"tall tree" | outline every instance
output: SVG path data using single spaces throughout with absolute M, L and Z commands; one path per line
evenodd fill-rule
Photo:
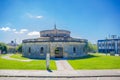
M 19 45 L 18 45 L 16 49 L 18 53 L 19 52 L 22 53 L 22 44 L 21 44 Z
M 87 46 L 88 52 L 97 52 L 97 45 L 95 44 L 90 43 L 92 42 L 88 42 L 88 48 Z
M 4 43 L 0 42 L 0 47 L 1 53 L 7 53 L 7 45 Z

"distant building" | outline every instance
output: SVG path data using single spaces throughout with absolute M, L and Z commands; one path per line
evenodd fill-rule
M 51 30 L 46 30 L 40 31 L 40 38 L 30 39 L 23 40 L 23 47 L 22 45 L 23 56 L 30 58 L 44 58 L 44 59 L 46 58 L 46 54 L 49 53 L 50 53 L 50 57 L 53 58 L 72 58 L 79 57 L 83 56 L 87 54 L 86 45 L 87 45 L 87 41 L 86 39 L 82 39 L 72 38 L 70 35 L 70 31 L 64 30 L 60 30 L 56 28 L 56 25 L 55 28 Z
M 15 42 L 17 41 L 11 41 L 11 42 L 6 45 L 8 45 L 8 49 L 7 52 L 10 53 L 16 53 L 16 49 L 15 48 L 19 45 Z
M 116 35 L 112 35 L 112 37 L 108 39 L 100 40 L 99 39 L 97 43 L 98 47 L 98 52 L 103 53 L 111 53 L 120 54 L 120 38 L 118 37 L 117 39 Z
M 11 41 L 11 43 L 6 44 L 13 47 L 18 46 L 18 43 L 17 45 L 15 41 Z

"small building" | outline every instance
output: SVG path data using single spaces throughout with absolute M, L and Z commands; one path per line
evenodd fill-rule
M 15 42 L 17 41 L 11 41 L 11 42 L 7 44 L 8 48 L 7 52 L 10 53 L 16 53 L 16 47 L 19 45 Z
M 103 53 L 111 53 L 120 54 L 120 38 L 113 38 L 115 37 L 107 39 L 102 40 L 98 40 L 97 44 L 98 46 L 98 52 Z
M 40 31 L 40 36 L 39 38 L 31 39 L 26 39 L 22 41 L 23 44 L 22 48 L 22 52 L 23 56 L 30 58 L 41 58 L 45 59 L 46 58 L 46 54 L 49 53 L 50 53 L 50 57 L 53 58 L 74 58 L 83 56 L 87 54 L 87 50 L 86 45 L 87 47 L 87 41 L 86 39 L 82 39 L 72 38 L 70 35 L 71 32 L 70 31 L 57 29 L 55 25 L 55 28 L 51 30 L 46 30 Z

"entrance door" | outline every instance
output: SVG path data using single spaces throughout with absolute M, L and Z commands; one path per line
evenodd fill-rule
M 63 58 L 63 48 L 61 47 L 57 47 L 55 50 L 55 58 Z

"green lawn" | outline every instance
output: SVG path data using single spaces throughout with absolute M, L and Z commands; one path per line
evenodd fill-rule
M 1 56 L 5 56 L 6 55 L 1 55 L 0 58 L 0 69 L 14 69 L 27 70 L 46 70 L 46 61 L 44 60 L 33 60 L 29 62 L 18 61 L 12 60 L 8 60 L 1 58 Z M 54 60 L 51 60 L 50 63 L 50 69 L 52 70 L 56 70 L 56 65 Z M 13 57 L 17 58 L 18 57 L 19 58 L 20 59 L 24 58 L 20 55 L 18 54 L 16 55 L 12 56 Z M 17 56 L 16 57 L 14 56 Z
M 16 53 L 18 54 L 14 54 L 10 56 L 12 58 L 24 60 L 28 60 L 28 58 L 23 57 L 22 54 Z
M 85 69 L 120 69 L 120 56 L 110 56 L 95 54 L 91 54 L 93 55 L 89 55 L 85 57 L 79 59 L 69 60 L 68 61 L 72 67 L 76 70 Z
M 120 56 L 109 56 L 97 54 L 92 54 L 91 56 L 91 54 L 87 56 L 82 58 L 77 59 L 69 60 L 68 61 L 75 70 L 88 69 L 120 69 Z M 28 62 L 18 61 L 12 60 L 8 60 L 1 58 L 1 56 L 7 56 L 5 55 L 1 55 L 0 57 L 0 69 L 13 69 L 28 70 L 45 70 L 46 68 L 46 64 L 45 60 L 39 60 L 37 59 L 38 60 L 30 59 L 33 61 Z M 23 56 L 20 54 L 15 54 L 10 57 L 22 60 L 27 60 L 28 58 L 21 57 Z M 56 65 L 54 60 L 51 60 L 50 63 L 50 69 L 52 70 L 56 70 Z

